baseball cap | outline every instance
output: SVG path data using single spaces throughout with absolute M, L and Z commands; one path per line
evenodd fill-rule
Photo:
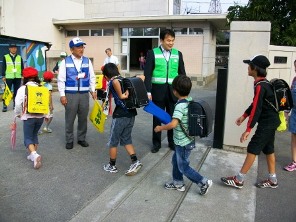
M 67 55 L 67 53 L 65 52 L 61 52 L 60 55 L 60 57 L 66 57 Z
M 16 47 L 18 46 L 14 43 L 12 43 L 8 45 L 10 46 L 8 47 Z
M 82 45 L 86 45 L 87 44 L 83 42 L 79 37 L 77 37 L 73 38 L 69 43 L 69 47 L 71 48 L 74 47 L 78 47 Z
M 252 58 L 248 60 L 243 60 L 244 63 L 248 64 L 252 63 L 260 68 L 265 69 L 270 66 L 270 62 L 269 62 L 268 58 L 263 55 L 257 55 Z

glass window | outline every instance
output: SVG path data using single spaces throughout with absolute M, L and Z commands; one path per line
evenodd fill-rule
M 129 35 L 132 36 L 143 36 L 143 28 L 129 28 Z
M 128 44 L 127 39 L 122 39 L 122 46 L 121 53 L 122 53 L 126 54 L 127 52 L 127 46 Z
M 178 35 L 187 35 L 187 28 L 174 28 L 175 34 Z
M 97 29 L 99 30 L 91 30 L 91 36 L 102 36 L 102 29 Z
M 77 30 L 67 30 L 66 35 L 69 36 L 79 36 L 77 34 Z
M 114 36 L 114 30 L 112 29 L 104 29 L 103 32 L 103 36 Z
M 159 28 L 144 28 L 144 36 L 159 36 Z
M 79 36 L 89 36 L 89 30 L 78 30 Z
M 121 36 L 128 36 L 128 28 L 122 28 L 121 31 Z
M 203 34 L 203 29 L 199 28 L 189 28 L 189 35 L 192 35 Z

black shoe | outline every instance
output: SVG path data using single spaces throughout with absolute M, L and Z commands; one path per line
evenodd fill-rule
M 69 143 L 66 143 L 66 149 L 72 149 L 73 147 L 73 142 Z
M 2 112 L 7 112 L 7 106 L 3 106 Z
M 150 151 L 153 153 L 157 153 L 161 147 L 156 145 L 154 145 L 152 150 Z
M 175 149 L 175 145 L 171 143 L 169 143 L 169 148 L 174 151 Z
M 78 144 L 82 146 L 83 147 L 88 147 L 90 145 L 85 141 L 78 141 Z

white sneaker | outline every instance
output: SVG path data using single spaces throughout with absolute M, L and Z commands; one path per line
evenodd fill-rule
M 42 164 L 41 163 L 41 155 L 37 154 L 35 154 L 34 157 L 34 167 L 35 169 L 39 169 L 40 168 Z
M 27 160 L 28 160 L 32 161 L 32 157 L 31 154 L 27 156 Z
M 135 163 L 131 164 L 129 169 L 125 172 L 125 175 L 129 176 L 133 176 L 134 175 L 140 170 L 143 165 L 142 164 L 138 159 Z
M 52 133 L 52 129 L 48 128 L 49 127 L 44 127 L 43 130 L 43 132 Z

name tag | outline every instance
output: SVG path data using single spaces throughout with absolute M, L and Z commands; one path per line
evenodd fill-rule
M 79 73 L 78 74 L 78 79 L 86 78 L 85 77 L 85 73 L 83 72 Z

